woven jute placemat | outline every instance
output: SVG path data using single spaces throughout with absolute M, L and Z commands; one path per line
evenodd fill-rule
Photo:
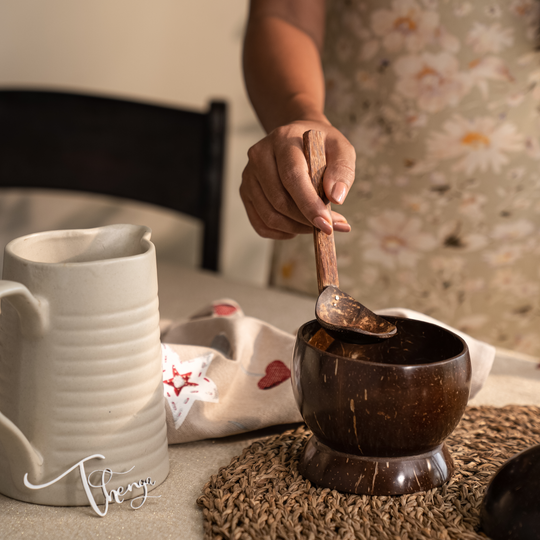
M 502 464 L 513 455 L 540 442 L 540 408 L 535 406 L 509 406 L 501 407 L 469 407 L 459 425 L 447 441 L 457 470 L 447 484 L 426 492 L 400 496 L 358 496 L 316 487 L 298 473 L 297 466 L 302 449 L 311 433 L 303 426 L 252 444 L 208 481 L 197 503 L 203 508 L 205 539 L 264 540 L 268 539 L 417 540 L 447 539 L 464 540 L 487 538 L 478 530 L 480 506 L 489 480 Z

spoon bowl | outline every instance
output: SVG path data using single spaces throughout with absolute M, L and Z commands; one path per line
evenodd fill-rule
M 397 331 L 396 326 L 386 319 L 377 315 L 335 286 L 327 286 L 319 296 L 316 305 L 316 317 L 318 321 L 334 338 L 355 343 L 365 343 L 388 338 L 394 336 Z

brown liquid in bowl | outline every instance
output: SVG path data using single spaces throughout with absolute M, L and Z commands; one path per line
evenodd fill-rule
M 397 334 L 392 337 L 375 343 L 363 344 L 354 344 L 335 339 L 326 332 L 322 327 L 318 326 L 305 337 L 310 345 L 320 350 L 342 357 L 380 363 L 403 365 L 415 365 L 431 363 L 447 360 L 462 353 L 464 345 L 460 338 L 439 326 L 410 319 L 387 317 L 397 328 Z

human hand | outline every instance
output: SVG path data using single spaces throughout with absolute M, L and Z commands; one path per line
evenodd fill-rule
M 311 129 L 321 131 L 325 144 L 327 166 L 324 174 L 323 185 L 328 199 L 334 204 L 342 204 L 354 180 L 355 162 L 355 150 L 346 138 L 327 122 L 297 121 L 276 129 L 248 150 L 248 163 L 243 173 L 240 194 L 250 221 L 253 227 L 260 236 L 273 239 L 289 239 L 299 234 L 311 233 L 314 226 L 327 234 L 331 234 L 332 229 L 339 232 L 350 232 L 350 226 L 342 215 L 336 212 L 330 212 L 313 187 L 309 175 L 307 163 L 303 151 L 303 133 Z

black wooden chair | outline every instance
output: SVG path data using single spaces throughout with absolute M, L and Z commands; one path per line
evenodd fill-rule
M 220 240 L 220 225 L 226 120 L 226 106 L 224 102 L 212 101 L 208 112 L 199 112 L 111 98 L 58 92 L 19 90 L 0 90 L 0 187 L 43 188 L 92 192 L 137 200 L 168 208 L 197 218 L 203 222 L 204 228 L 201 268 L 218 271 Z

